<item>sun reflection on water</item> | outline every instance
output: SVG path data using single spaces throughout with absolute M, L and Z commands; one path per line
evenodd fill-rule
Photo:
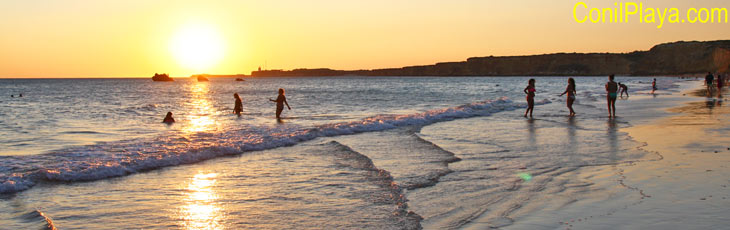
M 200 82 L 191 84 L 189 100 L 188 102 L 189 110 L 186 117 L 190 124 L 183 129 L 186 133 L 192 134 L 205 131 L 209 131 L 217 129 L 217 124 L 215 120 L 211 118 L 215 111 L 211 102 L 209 99 L 209 84 L 206 82 Z
M 197 173 L 192 179 L 187 188 L 187 192 L 185 200 L 186 204 L 182 207 L 181 218 L 184 221 L 183 226 L 187 229 L 223 229 L 222 221 L 223 217 L 223 209 L 217 205 L 217 199 L 219 198 L 214 189 L 217 175 L 216 173 Z

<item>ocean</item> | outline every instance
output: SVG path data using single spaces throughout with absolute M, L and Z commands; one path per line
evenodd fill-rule
M 678 100 L 669 97 L 687 87 L 686 81 L 667 77 L 658 78 L 659 92 L 650 95 L 651 77 L 617 77 L 617 81 L 628 85 L 631 96 L 617 101 L 618 119 L 607 119 L 604 84 L 607 77 L 575 77 L 577 88 L 576 117 L 569 117 L 562 93 L 567 85 L 567 77 L 537 77 L 535 118 L 522 118 L 526 106 L 524 90 L 530 77 L 340 77 L 248 78 L 242 83 L 229 78 L 212 78 L 207 83 L 183 78 L 172 82 L 153 82 L 149 79 L 0 79 L 0 179 L 0 227 L 12 229 L 40 228 L 52 225 L 62 229 L 226 229 L 253 228 L 264 229 L 457 229 L 481 224 L 493 227 L 509 227 L 519 216 L 530 215 L 547 206 L 558 207 L 580 200 L 582 196 L 610 191 L 597 190 L 587 181 L 572 173 L 586 167 L 661 159 L 660 155 L 645 150 L 621 129 L 665 114 L 662 110 Z M 284 88 L 291 110 L 285 110 L 280 121 L 275 120 L 275 104 L 268 100 L 276 97 L 278 88 Z M 232 114 L 235 92 L 244 100 L 242 117 Z M 178 121 L 170 126 L 161 122 L 168 111 Z

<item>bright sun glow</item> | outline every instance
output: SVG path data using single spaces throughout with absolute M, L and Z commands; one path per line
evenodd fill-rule
M 197 24 L 185 26 L 178 31 L 172 39 L 170 48 L 174 56 L 183 67 L 196 71 L 206 71 L 217 63 L 222 59 L 224 52 L 224 41 L 218 32 L 212 26 Z

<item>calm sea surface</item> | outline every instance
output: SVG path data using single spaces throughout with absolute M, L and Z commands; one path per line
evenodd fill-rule
M 632 99 L 619 100 L 619 119 L 607 123 L 605 107 L 604 77 L 576 77 L 578 100 L 574 107 L 579 117 L 569 119 L 564 97 L 559 97 L 568 83 L 565 77 L 537 77 L 536 119 L 524 119 L 526 77 L 313 77 L 248 79 L 241 83 L 229 78 L 214 78 L 205 83 L 182 78 L 172 82 L 153 82 L 148 79 L 0 79 L 0 210 L 0 226 L 15 228 L 42 227 L 50 220 L 61 229 L 174 228 L 203 229 L 272 228 L 378 229 L 461 228 L 478 219 L 495 227 L 511 225 L 513 214 L 541 203 L 541 197 L 585 192 L 581 183 L 565 176 L 583 167 L 657 158 L 643 150 L 618 128 L 631 125 L 631 120 L 648 114 L 635 105 L 653 108 L 649 78 L 620 77 L 616 80 L 628 84 Z M 275 104 L 267 99 L 276 97 L 278 88 L 284 88 L 292 110 L 284 110 L 282 122 L 275 121 Z M 678 79 L 660 78 L 660 97 L 677 91 Z M 235 92 L 243 98 L 243 117 L 232 115 Z M 160 122 L 169 110 L 178 122 L 169 126 Z M 622 115 L 622 108 L 634 113 Z

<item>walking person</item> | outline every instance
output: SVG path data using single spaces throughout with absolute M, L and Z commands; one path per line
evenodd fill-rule
M 717 93 L 718 97 L 722 97 L 721 92 L 724 85 L 724 76 L 718 73 L 717 76 L 717 88 L 718 92 Z
M 242 108 L 242 101 L 240 97 L 237 93 L 233 93 L 235 94 L 233 95 L 235 99 L 234 112 L 239 117 L 241 116 Z
M 650 93 L 655 94 L 653 93 L 657 90 L 656 79 L 656 78 L 654 78 L 652 84 L 652 92 Z
M 568 107 L 570 111 L 570 115 L 568 116 L 575 116 L 575 114 L 574 110 L 572 106 L 576 98 L 577 91 L 576 90 L 575 82 L 573 78 L 569 78 L 568 81 L 568 85 L 565 90 L 560 96 L 567 94 L 567 107 Z
M 712 89 L 712 85 L 714 80 L 714 77 L 711 72 L 708 72 L 708 73 L 705 78 L 705 82 L 707 90 L 707 93 L 708 97 L 711 96 Z
M 615 104 L 617 97 L 618 86 L 616 82 L 614 82 L 614 76 L 613 74 L 609 76 L 609 82 L 606 83 L 605 87 L 607 94 L 607 104 L 609 116 L 609 118 L 615 118 L 615 113 L 616 111 Z
M 289 106 L 285 96 L 285 90 L 282 88 L 281 87 L 278 91 L 278 96 L 276 100 L 270 99 L 269 100 L 276 103 L 276 116 L 277 120 L 281 120 L 281 116 L 280 118 L 281 113 L 283 110 L 283 106 L 285 103 L 287 107 L 290 111 L 291 109 L 291 107 Z

